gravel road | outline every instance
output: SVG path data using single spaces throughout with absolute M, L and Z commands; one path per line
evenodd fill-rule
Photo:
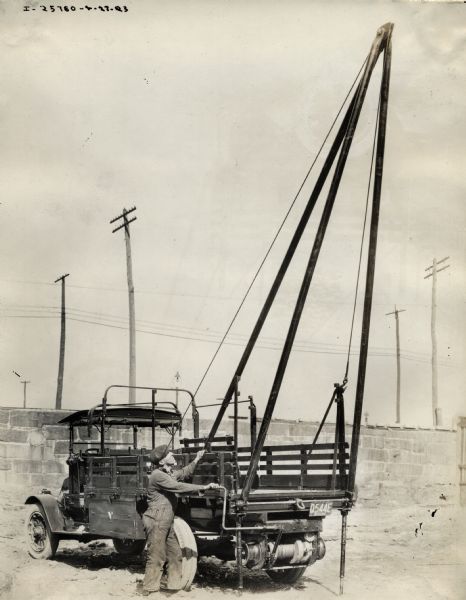
M 348 536 L 346 574 L 344 598 L 348 600 L 466 600 L 466 511 L 439 499 L 437 506 L 382 507 L 355 507 L 348 517 Z M 3 490 L 0 511 L 0 598 L 7 600 L 73 600 L 77 597 L 86 600 L 108 600 L 116 598 L 139 598 L 138 588 L 144 572 L 143 557 L 127 559 L 116 554 L 110 541 L 84 543 L 61 542 L 55 559 L 48 561 L 34 560 L 27 555 L 24 540 L 24 520 L 23 496 L 16 491 Z M 339 594 L 339 534 L 340 516 L 336 514 L 325 519 L 323 536 L 327 545 L 327 553 L 323 560 L 310 567 L 301 581 L 293 586 L 274 584 L 264 573 L 245 571 L 243 599 L 248 600 L 259 597 L 290 600 L 302 598 L 317 600 L 334 600 Z M 197 575 L 190 592 L 177 592 L 176 599 L 211 600 L 220 593 L 236 598 L 234 565 L 211 559 L 201 559 Z M 160 598 L 168 598 L 169 594 L 161 592 Z

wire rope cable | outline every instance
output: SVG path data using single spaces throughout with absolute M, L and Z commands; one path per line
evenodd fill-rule
M 207 367 L 203 374 L 199 383 L 194 393 L 195 398 L 203 383 L 228 335 L 254 284 L 274 245 L 282 229 L 302 190 L 308 179 L 310 174 L 320 155 L 336 123 L 361 73 L 367 61 L 367 56 L 361 66 L 334 119 L 317 153 L 295 195 L 286 213 L 273 238 L 241 301 L 222 338 Z M 183 416 L 184 417 L 190 406 L 189 405 Z
M 355 288 L 352 315 L 349 338 L 345 372 L 342 385 L 345 386 L 348 381 L 349 366 L 350 360 L 352 341 L 354 329 L 355 317 L 359 287 L 362 262 L 362 256 L 366 230 L 369 202 L 370 191 L 372 182 L 372 177 L 374 165 L 374 161 L 378 130 L 377 126 L 379 118 L 381 99 L 381 91 L 380 91 L 373 139 L 371 161 L 367 188 L 365 208 L 361 239 L 359 254 L 358 265 Z

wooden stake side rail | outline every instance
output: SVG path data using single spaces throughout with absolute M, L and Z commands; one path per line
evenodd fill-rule
M 321 463 L 302 465 L 304 464 L 279 464 L 266 462 L 268 463 L 261 464 L 258 469 L 259 472 L 271 470 L 276 471 L 296 471 L 305 473 L 308 471 L 331 471 L 333 468 L 333 463 Z M 216 462 L 203 463 L 197 466 L 195 476 L 208 475 L 217 475 L 221 467 L 220 461 Z M 233 462 L 229 461 L 223 463 L 224 474 L 229 475 L 233 475 L 238 468 L 238 465 Z M 247 463 L 239 466 L 239 470 L 243 473 L 247 470 Z M 349 463 L 344 463 L 347 468 Z
M 207 437 L 201 437 L 203 438 L 197 437 L 199 438 L 185 438 L 179 441 L 186 449 L 193 446 L 200 447 L 197 449 L 203 449 L 208 439 Z M 224 436 L 219 436 L 214 438 L 212 441 L 216 446 L 219 442 L 224 442 L 228 445 L 233 446 L 233 436 L 229 435 Z
M 88 473 L 87 482 L 85 486 L 85 491 L 90 492 L 110 490 L 128 493 L 140 493 L 146 486 L 146 480 L 147 476 L 145 465 L 147 458 L 140 454 L 133 456 L 111 456 L 89 457 L 88 462 Z
M 324 443 L 320 444 L 293 444 L 282 446 L 265 446 L 261 454 L 254 486 L 256 489 L 273 488 L 296 489 L 301 490 L 308 489 L 333 491 L 346 489 L 349 462 L 348 444 L 339 444 Z M 94 456 L 88 458 L 88 479 L 86 487 L 88 491 L 111 489 L 125 491 L 140 490 L 146 488 L 148 472 L 146 465 L 148 457 L 141 454 L 123 456 L 116 451 L 114 455 Z M 219 483 L 231 491 L 236 485 L 241 488 L 250 461 L 251 449 L 247 447 L 238 448 L 238 457 L 233 450 L 231 445 L 214 447 L 211 452 L 206 452 L 202 460 L 197 466 L 193 479 L 193 483 L 204 485 L 212 482 Z M 195 457 L 196 447 L 178 449 L 175 454 L 181 467 L 186 465 Z M 306 454 L 312 447 L 312 454 Z M 333 471 L 338 461 L 337 470 Z
M 298 444 L 266 445 L 264 445 L 262 452 L 270 451 L 283 452 L 295 450 L 311 450 L 315 451 L 320 450 L 333 450 L 335 446 L 334 441 L 329 443 L 305 444 L 306 443 Z M 176 453 L 184 453 L 189 452 L 194 453 L 204 448 L 202 438 L 190 440 L 181 440 L 182 443 L 188 442 L 192 442 L 192 443 L 176 450 Z M 227 450 L 233 450 L 232 446 L 228 445 L 214 445 L 212 447 L 212 451 Z M 238 447 L 238 454 L 247 453 L 251 454 L 251 449 L 250 445 L 245 447 Z M 217 440 L 222 441 L 230 438 L 214 438 Z M 348 448 L 349 444 L 345 441 L 344 447 Z M 344 444 L 339 443 L 338 446 L 342 446 Z
M 257 474 L 254 483 L 254 488 L 281 488 L 302 490 L 308 488 L 319 490 L 346 490 L 349 462 L 348 443 L 322 443 L 320 444 L 297 444 L 264 446 L 259 458 Z M 251 447 L 239 447 L 237 456 L 230 445 L 212 445 L 212 452 L 206 452 L 202 460 L 197 467 L 193 479 L 193 483 L 204 485 L 215 482 L 225 486 L 230 491 L 242 486 L 251 458 Z M 199 440 L 192 439 L 185 447 L 176 451 L 177 461 L 183 465 L 190 463 L 198 446 Z

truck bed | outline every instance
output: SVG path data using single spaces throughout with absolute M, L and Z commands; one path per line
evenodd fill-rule
M 346 496 L 349 459 L 348 444 L 321 443 L 317 444 L 289 444 L 263 446 L 257 472 L 251 492 L 252 497 L 256 497 L 273 495 L 282 497 L 297 496 L 326 496 L 337 498 Z M 239 447 L 236 452 L 232 444 L 213 445 L 210 451 L 205 454 L 194 475 L 193 482 L 198 484 L 219 483 L 233 494 L 240 490 L 251 459 L 251 447 Z M 202 447 L 202 440 L 194 439 L 184 440 L 184 447 L 175 451 L 180 464 L 187 464 L 194 456 L 196 451 Z M 220 442 L 229 438 L 219 438 Z

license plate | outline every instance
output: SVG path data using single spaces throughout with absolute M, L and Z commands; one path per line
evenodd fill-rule
M 309 516 L 325 516 L 331 513 L 332 507 L 332 503 L 328 502 L 311 502 L 309 509 Z

